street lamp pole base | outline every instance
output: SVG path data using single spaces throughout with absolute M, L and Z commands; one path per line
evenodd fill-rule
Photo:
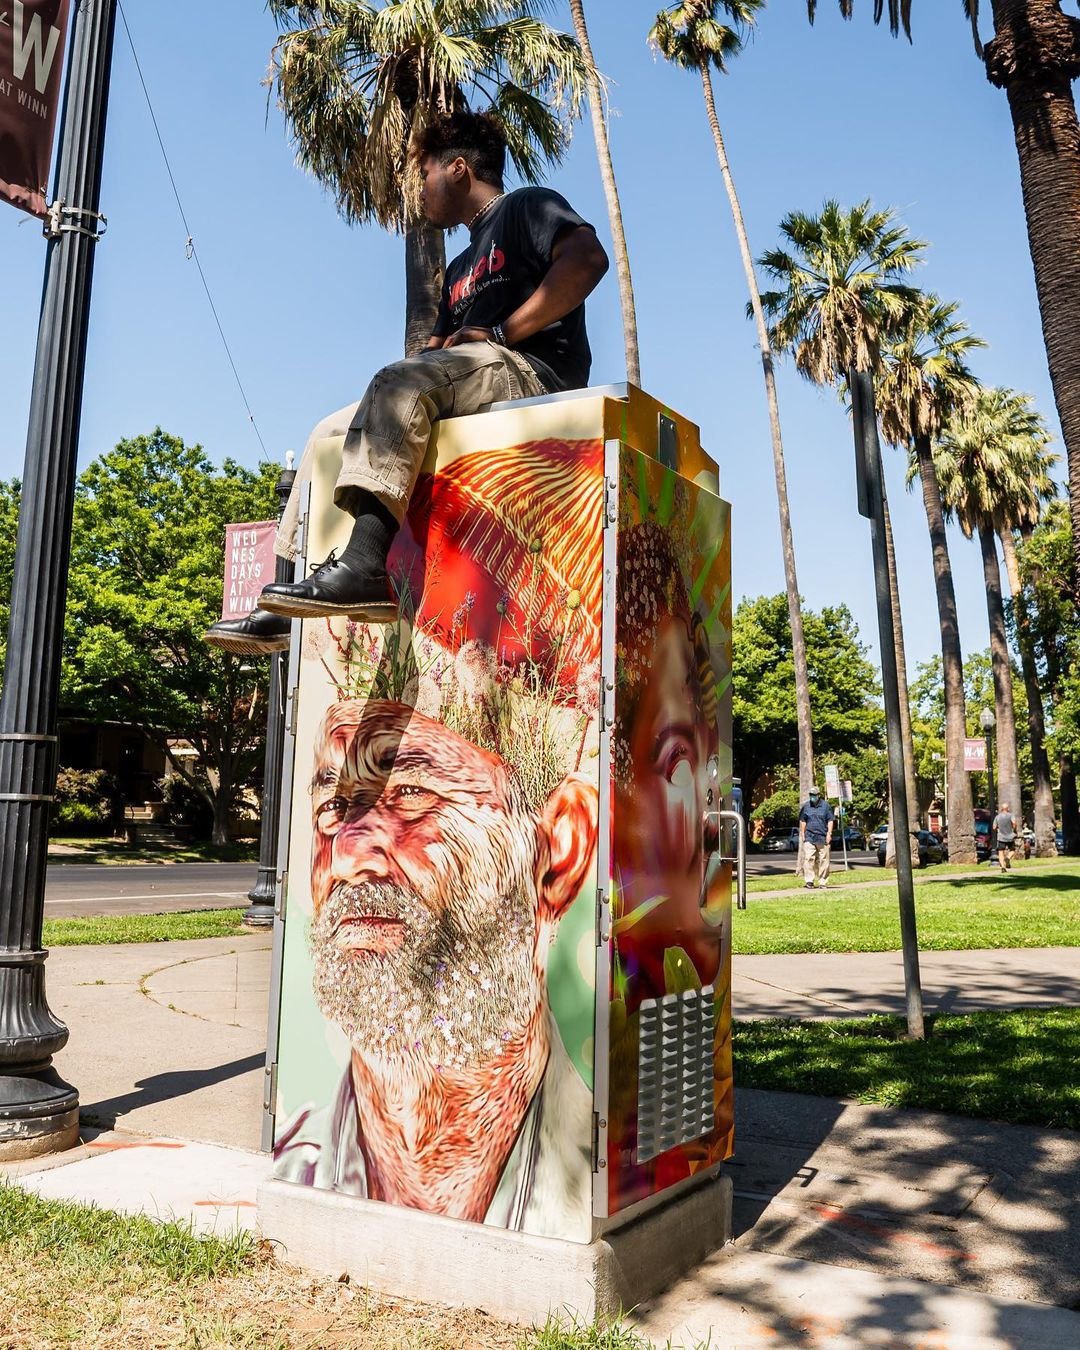
M 273 865 L 260 866 L 255 885 L 248 893 L 247 897 L 251 903 L 242 916 L 242 922 L 246 927 L 259 928 L 267 928 L 273 925 L 276 900 L 276 869 Z
M 58 1076 L 55 1068 L 47 1067 L 33 1074 L 0 1074 L 0 1164 L 68 1150 L 77 1143 L 79 1134 L 79 1100 L 77 1090 Z

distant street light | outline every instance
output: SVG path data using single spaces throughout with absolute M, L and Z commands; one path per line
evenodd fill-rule
M 992 736 L 995 726 L 995 715 L 989 708 L 983 708 L 979 715 L 979 722 L 984 734 L 987 764 L 987 806 L 992 815 L 996 812 L 996 795 L 993 770 Z

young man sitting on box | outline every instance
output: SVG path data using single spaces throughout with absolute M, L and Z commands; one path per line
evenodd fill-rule
M 310 435 L 276 540 L 278 556 L 293 558 L 301 488 L 310 479 L 313 448 L 328 437 L 344 435 L 343 459 L 334 494 L 334 504 L 354 517 L 352 535 L 339 557 L 333 554 L 301 582 L 268 584 L 260 596 L 258 608 L 243 619 L 217 622 L 205 635 L 207 642 L 236 654 L 262 654 L 288 647 L 291 619 L 339 614 L 370 622 L 387 622 L 398 614 L 386 567 L 388 552 L 405 514 L 437 418 L 482 412 L 496 402 L 588 386 L 591 361 L 583 304 L 608 269 L 608 259 L 592 228 L 556 191 L 534 187 L 504 191 L 505 139 L 497 121 L 488 115 L 457 113 L 434 122 L 423 135 L 418 148 L 423 212 L 430 223 L 448 230 L 464 224 L 470 235 L 468 246 L 447 267 L 436 326 L 425 351 L 385 367 L 373 379 L 362 400 L 323 420 Z

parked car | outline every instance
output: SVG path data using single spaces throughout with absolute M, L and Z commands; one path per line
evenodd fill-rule
M 799 845 L 799 831 L 797 827 L 790 828 L 792 829 L 772 831 L 766 834 L 762 842 L 762 849 L 767 852 L 777 852 L 798 851 Z
M 1064 852 L 1063 832 L 1059 828 L 1055 833 L 1055 839 L 1057 851 L 1060 856 Z
M 947 856 L 946 850 L 939 836 L 927 830 L 918 830 L 918 849 L 921 866 L 944 862 Z M 885 866 L 886 851 L 885 840 L 881 841 L 877 851 L 878 864 Z
M 839 849 L 845 844 L 848 851 L 861 850 L 866 847 L 866 840 L 862 831 L 855 827 L 849 826 L 844 828 L 842 839 L 839 831 L 834 831 L 831 843 L 832 849 Z

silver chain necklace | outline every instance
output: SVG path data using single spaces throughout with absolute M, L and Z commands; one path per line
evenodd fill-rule
M 467 228 L 470 232 L 478 219 L 498 202 L 502 200 L 507 194 L 503 191 L 490 199 L 475 213 L 468 223 Z

